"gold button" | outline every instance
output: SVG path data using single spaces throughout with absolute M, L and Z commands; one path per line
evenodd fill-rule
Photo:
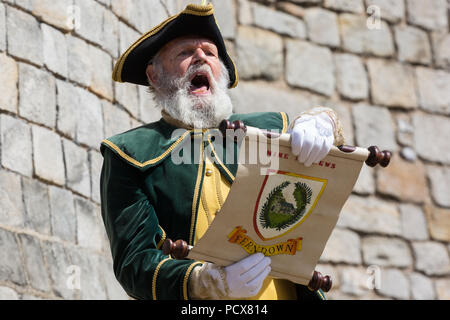
M 208 177 L 212 176 L 213 172 L 211 169 L 207 169 L 209 170 L 206 170 L 206 176 Z

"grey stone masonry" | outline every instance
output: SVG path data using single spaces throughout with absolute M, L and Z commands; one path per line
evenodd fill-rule
M 303 21 L 285 13 L 273 10 L 261 5 L 257 4 L 253 4 L 253 10 L 254 24 L 259 27 L 266 29 L 268 29 L 283 35 L 287 35 L 294 38 L 300 38 L 302 39 L 306 37 L 305 25 Z
M 66 165 L 67 177 L 67 181 L 66 181 L 68 188 L 69 188 L 78 193 L 87 197 L 90 197 L 91 193 L 91 181 L 89 171 L 88 153 L 87 150 L 78 146 L 74 143 L 68 140 L 63 139 L 64 156 L 64 160 Z
M 54 132 L 44 128 L 36 126 L 33 126 L 32 130 L 33 136 L 33 149 L 35 174 L 43 179 L 50 181 L 59 185 L 64 185 L 65 181 L 66 181 L 62 147 L 60 136 Z
M 23 197 L 25 208 L 25 226 L 30 229 L 34 230 L 41 234 L 50 235 L 51 231 L 50 212 L 50 207 L 48 191 L 48 186 L 40 181 L 26 178 L 22 178 L 22 183 Z
M 0 228 L 0 281 L 5 282 L 10 282 L 17 285 L 25 285 L 27 281 L 22 263 L 21 252 L 19 249 L 19 245 L 17 240 L 15 234 Z
M 236 46 L 237 58 L 235 62 L 237 67 L 240 71 L 240 78 L 245 79 L 257 78 L 262 77 L 269 80 L 275 80 L 281 77 L 283 73 L 283 42 L 281 37 L 274 33 L 269 31 L 248 27 L 239 27 L 236 39 Z
M 50 70 L 66 78 L 68 74 L 68 48 L 66 38 L 64 34 L 58 30 L 52 27 L 45 24 L 41 24 L 42 31 L 43 35 L 43 43 L 44 65 Z
M 6 170 L 0 170 L 0 224 L 9 226 L 14 227 L 22 227 L 24 223 L 24 208 L 22 198 L 22 189 L 21 185 L 20 176 L 14 173 L 10 172 Z
M 338 25 L 337 14 L 333 12 L 319 8 L 312 8 L 305 11 L 304 20 L 305 20 L 308 37 L 311 41 L 319 44 L 328 45 L 333 47 L 337 47 L 340 45 L 340 41 Z
M 17 86 L 19 74 L 17 64 L 14 59 L 10 58 L 4 54 L 0 54 L 0 64 L 2 67 L 2 71 L 0 74 L 0 90 L 2 93 L 0 96 L 0 110 L 5 110 L 13 113 L 17 113 L 18 97 L 18 90 Z
M 413 261 L 411 253 L 406 241 L 398 239 L 391 239 L 380 237 L 371 236 L 369 237 L 364 237 L 361 242 L 363 257 L 365 264 L 370 265 L 397 267 L 404 268 L 412 266 Z
M 364 65 L 360 58 L 357 56 L 349 54 L 335 54 L 334 56 L 336 68 L 336 76 L 337 88 L 340 94 L 346 98 L 353 100 L 360 100 L 368 98 L 369 92 L 369 84 Z
M 450 115 L 450 73 L 440 70 L 435 70 L 422 67 L 417 67 L 416 73 L 420 103 L 420 106 L 427 111 L 432 112 L 436 112 Z
M 396 26 L 395 29 L 395 39 L 397 44 L 399 60 L 401 61 L 405 61 L 414 63 L 429 64 L 432 62 L 432 55 L 430 46 L 428 36 L 426 32 L 414 27 L 406 26 Z
M 344 13 L 339 15 L 338 21 L 339 22 L 343 48 L 351 52 L 359 54 L 371 54 L 376 56 L 387 57 L 392 56 L 395 51 L 394 42 L 388 24 L 384 21 L 380 21 L 380 29 L 369 29 L 367 26 L 366 16 Z
M 43 62 L 43 38 L 42 31 L 38 22 L 34 17 L 19 10 L 8 6 L 6 12 L 7 13 L 6 26 L 8 31 L 7 36 L 8 52 L 12 55 L 41 66 Z
M 439 162 L 447 164 L 450 164 L 450 150 L 448 147 L 448 138 L 450 135 L 450 119 L 442 116 L 433 115 L 418 113 L 413 115 L 413 124 L 415 132 L 414 137 L 414 149 L 421 158 L 431 161 Z M 433 143 L 430 143 L 430 132 L 435 132 L 435 130 L 440 130 L 433 135 Z
M 379 59 L 370 59 L 367 63 L 371 85 L 371 92 L 373 103 L 377 105 L 396 106 L 406 108 L 416 108 L 418 105 L 415 89 L 414 74 L 414 69 L 397 62 L 393 62 Z
M 286 44 L 287 51 L 286 58 L 286 80 L 290 85 L 308 89 L 330 97 L 334 92 L 335 86 L 334 67 L 333 58 L 330 49 L 312 44 L 304 41 L 288 40 Z
M 428 29 L 433 30 L 437 30 L 441 29 L 445 30 L 448 28 L 447 7 L 447 0 L 433 0 L 431 6 L 429 1 L 413 0 L 406 0 L 406 11 L 407 21 L 412 24 Z
M 427 173 L 429 180 L 431 184 L 431 194 L 434 200 L 438 205 L 446 207 L 450 207 L 450 201 L 449 197 L 450 191 L 450 167 L 432 166 L 427 167 Z
M 365 0 L 366 7 L 369 8 L 373 6 L 380 10 L 380 18 L 385 20 L 389 22 L 395 23 L 401 21 L 404 17 L 405 13 L 405 9 L 404 0 Z
M 56 123 L 56 93 L 55 78 L 46 72 L 26 64 L 20 63 L 19 66 L 19 115 L 31 121 L 39 123 L 51 128 L 54 128 Z
M 74 243 L 76 240 L 76 219 L 73 194 L 69 191 L 58 187 L 50 186 L 48 191 L 49 195 L 51 228 L 52 234 L 60 239 Z
M 6 12 L 5 7 L 3 3 L 0 3 L 0 51 L 5 51 L 6 47 Z
M 415 269 L 422 272 L 427 275 L 434 275 L 438 276 L 447 275 L 450 273 L 450 261 L 448 251 L 445 246 L 440 243 L 436 242 L 417 242 L 412 244 L 415 256 L 416 256 Z
M 2 166 L 26 176 L 32 176 L 33 171 L 32 154 L 32 150 L 31 129 L 24 121 L 2 114 L 0 118 L 1 146 L 1 162 Z
M 333 232 L 329 240 L 329 245 L 325 249 L 321 257 L 321 261 L 341 262 L 353 264 L 359 264 L 362 262 L 360 250 L 360 241 L 359 236 L 355 233 L 351 231 L 347 230 L 342 230 L 338 228 L 333 231 Z

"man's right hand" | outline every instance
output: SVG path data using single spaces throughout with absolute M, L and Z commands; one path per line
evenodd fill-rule
M 264 281 L 271 270 L 270 263 L 271 265 L 271 260 L 269 257 L 265 257 L 262 253 L 256 253 L 245 258 L 229 266 L 224 268 L 226 276 L 226 281 L 230 297 L 237 298 L 248 298 L 257 295 L 261 288 Z

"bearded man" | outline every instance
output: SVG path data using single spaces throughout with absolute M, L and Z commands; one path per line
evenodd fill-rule
M 331 109 L 317 108 L 301 115 L 288 127 L 288 116 L 283 112 L 234 114 L 228 90 L 238 84 L 238 76 L 235 66 L 227 51 L 215 19 L 212 4 L 204 5 L 189 5 L 179 14 L 169 18 L 144 35 L 121 56 L 114 69 L 113 77 L 115 81 L 149 85 L 162 114 L 162 119 L 102 141 L 101 149 L 104 159 L 101 179 L 102 215 L 110 243 L 116 277 L 128 294 L 139 299 L 323 299 L 323 292 L 311 292 L 307 287 L 284 280 L 269 277 L 271 259 L 259 253 L 251 255 L 227 267 L 190 260 L 176 260 L 162 253 L 161 246 L 166 238 L 182 239 L 192 246 L 202 236 L 222 206 L 232 185 L 237 169 L 236 162 L 229 163 L 214 159 L 204 151 L 211 143 L 205 136 L 225 119 L 242 121 L 247 125 L 264 129 L 291 133 L 292 151 L 304 165 L 309 166 L 325 157 L 334 143 L 343 143 L 338 119 Z M 171 152 L 188 140 L 200 141 L 201 147 L 196 149 L 198 162 L 176 164 L 171 159 Z M 173 131 L 183 129 L 185 133 L 173 139 Z

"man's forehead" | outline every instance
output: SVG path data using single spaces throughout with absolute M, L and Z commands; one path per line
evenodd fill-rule
M 169 49 L 181 46 L 198 45 L 211 45 L 215 47 L 216 47 L 215 43 L 209 39 L 207 38 L 195 35 L 189 35 L 187 36 L 179 37 L 172 40 L 165 44 L 161 50 L 162 51 L 169 50 Z

